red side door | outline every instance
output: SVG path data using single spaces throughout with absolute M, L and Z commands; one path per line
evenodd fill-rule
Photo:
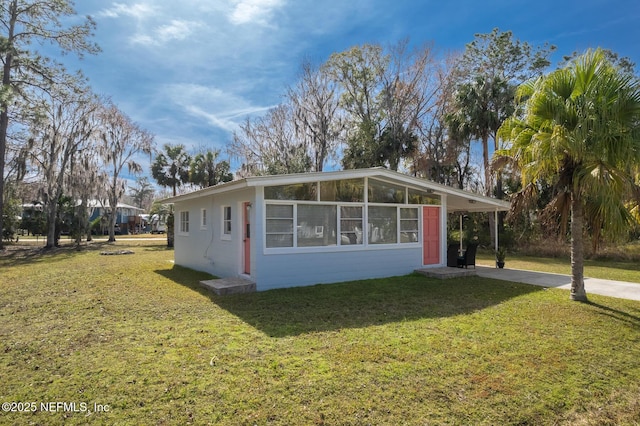
M 422 229 L 423 245 L 423 264 L 425 265 L 440 264 L 440 207 L 428 206 L 423 206 L 423 225 Z

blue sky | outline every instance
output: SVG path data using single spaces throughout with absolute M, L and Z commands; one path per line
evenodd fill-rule
M 182 143 L 193 149 L 200 146 L 224 150 L 234 129 L 249 115 L 262 113 L 280 102 L 287 86 L 295 81 L 302 59 L 308 58 L 317 63 L 325 61 L 332 52 L 339 52 L 357 44 L 376 42 L 387 46 L 407 37 L 414 46 L 433 41 L 436 50 L 442 53 L 464 49 L 465 44 L 473 40 L 475 33 L 488 33 L 495 27 L 513 31 L 515 37 L 534 45 L 553 44 L 559 48 L 553 59 L 556 63 L 563 55 L 593 47 L 606 47 L 640 64 L 640 3 L 636 0 L 540 0 L 535 2 L 512 0 L 415 1 L 351 0 L 153 0 L 129 1 L 77 0 L 76 9 L 80 15 L 91 15 L 98 23 L 95 39 L 103 52 L 78 62 L 69 56 L 58 58 L 72 68 L 81 67 L 96 93 L 110 96 L 121 109 L 143 128 L 154 134 L 158 146 L 167 143 Z

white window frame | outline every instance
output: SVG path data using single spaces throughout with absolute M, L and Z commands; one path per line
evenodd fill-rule
M 221 208 L 221 230 L 220 234 L 222 240 L 231 240 L 232 231 L 233 231 L 232 207 L 229 205 L 223 205 Z M 225 214 L 228 208 L 229 214 L 229 218 L 227 219 Z M 227 229 L 227 224 L 229 225 L 228 230 Z
M 183 235 L 188 236 L 189 234 L 189 227 L 190 215 L 188 210 L 182 210 L 184 211 L 180 211 L 178 216 L 179 220 L 178 228 L 179 232 L 179 235 Z
M 297 207 L 296 203 L 289 202 L 273 202 L 269 201 L 264 204 L 265 208 L 264 221 L 264 247 L 268 250 L 293 250 L 297 249 L 297 231 L 296 227 L 297 219 Z M 292 217 L 269 217 L 267 214 L 267 205 L 275 205 L 288 206 L 292 207 Z M 267 243 L 268 237 L 272 235 L 292 235 L 292 246 L 280 247 L 268 247 Z M 267 232 L 269 220 L 288 221 L 292 221 L 292 232 L 281 232 L 279 231 Z
M 200 219 L 201 217 L 200 229 L 202 230 L 206 230 L 207 228 L 207 219 L 208 221 L 207 214 L 207 209 L 205 208 L 201 208 L 201 214 Z

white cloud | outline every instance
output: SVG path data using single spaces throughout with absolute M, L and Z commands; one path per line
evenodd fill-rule
M 273 10 L 283 6 L 284 4 L 284 0 L 241 0 L 236 2 L 235 8 L 231 12 L 229 19 L 234 25 L 248 24 L 252 23 L 262 25 L 268 25 L 272 14 Z
M 171 102 L 178 105 L 187 113 L 192 116 L 206 119 L 209 124 L 226 131 L 231 132 L 237 129 L 240 120 L 249 115 L 264 112 L 273 106 L 255 106 L 241 96 L 226 92 L 217 88 L 193 84 L 174 84 L 166 87 L 166 92 L 169 97 Z
M 194 30 L 202 26 L 200 22 L 181 20 L 172 20 L 169 24 L 163 25 L 147 32 L 139 32 L 132 36 L 131 41 L 136 44 L 149 45 L 161 45 L 173 40 L 184 40 L 191 36 Z
M 120 3 L 113 3 L 111 8 L 102 10 L 98 15 L 102 17 L 114 18 L 118 18 L 125 16 L 133 17 L 139 20 L 149 17 L 155 13 L 153 7 L 144 3 L 139 3 L 131 5 L 128 5 Z

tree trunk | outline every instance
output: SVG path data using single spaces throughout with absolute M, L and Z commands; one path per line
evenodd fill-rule
M 168 216 L 167 217 L 165 225 L 166 225 L 167 239 L 167 245 L 170 249 L 174 247 L 174 235 L 175 217 L 173 212 L 170 212 Z
M 56 222 L 58 206 L 57 200 L 54 200 L 50 198 L 47 202 L 46 208 L 47 210 L 47 223 L 48 227 L 47 232 L 46 243 L 45 248 L 49 249 L 56 246 Z
M 117 218 L 117 203 L 114 204 L 112 199 L 109 200 L 110 206 L 110 211 L 108 229 L 109 233 L 109 237 L 108 242 L 114 242 L 116 241 L 115 234 L 115 226 Z
M 4 171 L 7 133 L 8 125 L 7 103 L 3 101 L 3 105 L 0 108 L 1 109 L 0 116 L 0 234 L 2 234 L 3 226 L 4 200 Z M 3 239 L 0 235 L 0 250 L 4 250 Z
M 571 283 L 571 291 L 570 296 L 571 300 L 585 302 L 587 301 L 587 297 L 584 284 L 584 254 L 583 231 L 583 209 L 581 201 L 577 193 L 572 193 L 571 200 L 572 205 L 571 216 L 571 270 L 572 274 Z
M 9 101 L 6 93 L 0 106 L 0 233 L 2 235 L 3 227 L 4 199 L 5 160 L 7 138 L 9 122 Z M 9 91 L 11 84 L 11 71 L 13 64 L 12 44 L 14 41 L 14 35 L 16 19 L 17 1 L 14 0 L 9 7 L 10 17 L 7 37 L 5 41 L 8 47 L 7 52 L 3 60 L 4 61 L 2 83 L 2 88 Z M 0 250 L 4 249 L 3 240 L 0 235 Z

